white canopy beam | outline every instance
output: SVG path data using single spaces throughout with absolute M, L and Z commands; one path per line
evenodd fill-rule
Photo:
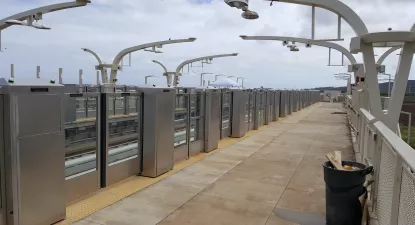
M 334 49 L 342 53 L 342 54 L 346 56 L 352 65 L 352 69 L 349 70 L 349 72 L 354 72 L 355 77 L 358 76 L 358 77 L 362 77 L 364 73 L 363 69 L 362 64 L 358 64 L 354 56 L 347 49 L 342 46 L 341 45 L 325 41 L 316 41 L 311 39 L 301 38 L 292 37 L 280 36 L 249 36 L 241 35 L 243 36 L 239 36 L 244 40 L 268 40 L 283 41 L 301 43 L 314 45 Z
M 342 17 L 351 27 L 357 35 L 361 35 L 367 33 L 368 33 L 368 29 L 360 17 L 348 6 L 338 0 L 279 0 L 278 2 L 292 3 L 295 4 L 313 6 L 325 9 L 330 11 Z M 276 1 L 274 0 L 265 0 L 268 1 Z
M 195 38 L 190 38 L 186 39 L 182 39 L 170 40 L 155 42 L 145 44 L 131 47 L 125 49 L 118 53 L 116 57 L 114 59 L 112 64 L 111 71 L 110 82 L 114 84 L 117 80 L 117 72 L 119 69 L 119 64 L 124 56 L 130 53 L 137 51 L 142 50 L 146 48 L 155 47 L 165 45 L 178 43 L 193 42 L 197 39 Z
M 180 72 L 183 67 L 191 63 L 200 61 L 208 59 L 220 58 L 225 57 L 229 57 L 236 56 L 240 53 L 232 53 L 230 54 L 224 54 L 216 55 L 206 56 L 190 59 L 185 61 L 180 64 L 179 65 L 176 69 L 174 79 L 174 86 L 177 86 L 178 81 L 178 77 L 181 75 Z
M 152 62 L 159 65 L 163 68 L 164 72 L 163 75 L 166 76 L 167 81 L 167 85 L 171 84 L 170 83 L 171 78 L 170 74 L 167 69 L 165 65 L 160 62 L 156 60 L 152 60 Z
M 324 41 L 316 41 L 311 39 L 301 38 L 292 37 L 280 36 L 249 36 L 241 35 L 240 37 L 244 40 L 267 40 L 284 41 L 288 41 L 292 42 L 292 41 L 300 43 L 309 44 L 323 47 L 335 49 L 343 54 L 347 57 L 351 64 L 357 64 L 355 57 L 351 54 L 349 50 L 338 44 L 333 43 Z
M 1 20 L 0 21 L 0 31 L 12 25 L 12 24 L 5 23 L 9 20 L 14 20 L 23 21 L 29 18 L 30 17 L 32 18 L 36 16 L 40 16 L 44 14 L 53 12 L 66 9 L 79 7 L 86 6 L 91 1 L 87 0 L 76 0 L 76 1 L 61 3 L 40 7 L 22 12 L 8 17 Z

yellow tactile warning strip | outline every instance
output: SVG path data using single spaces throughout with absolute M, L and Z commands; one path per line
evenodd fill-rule
M 258 132 L 268 126 L 279 122 L 287 117 L 283 118 L 279 118 L 279 120 L 263 126 L 256 130 L 249 131 L 244 137 L 238 138 L 227 138 L 219 141 L 218 149 L 208 153 L 201 153 L 190 158 L 190 159 L 179 162 L 174 165 L 174 169 L 156 178 L 152 178 L 137 176 L 131 177 L 125 180 L 103 189 L 91 196 L 87 198 L 66 207 L 66 219 L 56 224 L 61 225 L 66 225 L 71 224 L 88 216 L 133 194 L 179 171 L 184 168 L 205 158 L 210 155 Z

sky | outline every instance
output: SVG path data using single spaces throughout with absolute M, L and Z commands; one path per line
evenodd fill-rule
M 120 84 L 136 85 L 143 84 L 145 75 L 154 75 L 160 78 L 150 78 L 150 83 L 161 84 L 165 82 L 162 68 L 150 61 L 157 60 L 165 64 L 169 71 L 174 71 L 181 62 L 193 58 L 210 55 L 232 53 L 240 53 L 237 57 L 214 59 L 210 65 L 197 63 L 185 68 L 180 81 L 182 86 L 198 86 L 201 72 L 246 78 L 245 83 L 246 87 L 258 87 L 295 89 L 328 86 L 344 86 L 346 81 L 334 79 L 333 74 L 347 72 L 347 66 L 328 67 L 328 49 L 316 46 L 305 48 L 303 44 L 298 44 L 300 52 L 291 52 L 278 41 L 245 41 L 239 38 L 240 35 L 269 35 L 311 38 L 311 7 L 274 1 L 271 7 L 269 1 L 257 0 L 250 0 L 250 8 L 259 13 L 260 18 L 256 20 L 245 20 L 240 16 L 241 11 L 229 7 L 221 0 L 93 0 L 88 6 L 55 12 L 44 15 L 41 24 L 52 27 L 52 30 L 39 30 L 27 27 L 13 26 L 2 31 L 2 52 L 0 52 L 0 70 L 3 77 L 10 77 L 10 63 L 15 65 L 15 77 L 36 77 L 36 65 L 41 67 L 41 78 L 58 79 L 58 68 L 63 68 L 63 83 L 79 83 L 79 69 L 83 70 L 84 83 L 96 84 L 95 58 L 80 49 L 87 48 L 95 50 L 106 63 L 110 63 L 121 49 L 150 42 L 193 37 L 198 39 L 192 43 L 184 43 L 162 46 L 163 55 L 142 51 L 132 53 L 132 67 L 125 66 L 118 74 L 118 80 Z M 385 31 L 389 28 L 396 30 L 409 30 L 415 22 L 415 0 L 342 0 L 362 18 L 370 32 Z M 0 18 L 4 18 L 22 11 L 54 3 L 64 2 L 66 0 L 0 0 Z M 321 9 L 316 9 L 316 39 L 337 38 L 337 16 L 331 12 Z M 350 39 L 356 35 L 346 22 L 342 20 L 342 37 L 346 40 L 335 42 L 349 49 Z M 399 55 L 393 54 L 385 62 L 387 73 L 395 74 Z M 341 64 L 341 54 L 333 50 L 331 64 Z M 375 48 L 375 54 L 380 55 L 387 49 Z M 410 78 L 415 80 L 415 69 L 411 70 Z M 214 75 L 205 75 L 206 79 L 214 80 Z M 355 55 L 358 62 L 362 62 L 360 55 Z M 345 65 L 350 64 L 345 57 Z

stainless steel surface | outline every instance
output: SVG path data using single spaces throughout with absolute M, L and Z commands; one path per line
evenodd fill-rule
M 300 91 L 299 94 L 299 110 L 302 110 L 303 109 L 304 97 L 303 99 L 304 91 Z
M 271 116 L 272 118 L 272 91 L 270 90 L 264 90 L 264 95 L 265 99 L 264 104 L 264 124 L 267 125 L 272 121 Z
M 252 129 L 256 130 L 258 129 L 265 124 L 266 99 L 266 95 L 264 90 L 263 89 L 259 89 L 254 91 L 255 99 L 255 106 L 253 120 L 254 118 L 254 128 Z
M 263 126 L 265 123 L 266 117 L 265 119 L 266 111 L 266 90 L 261 89 L 260 91 L 259 89 L 259 99 L 260 97 L 259 106 L 259 127 Z
M 220 121 L 221 131 L 220 138 L 222 139 L 230 136 L 231 134 L 231 129 L 232 123 L 231 125 L 232 120 L 231 115 L 232 117 L 232 97 L 231 93 L 229 89 L 222 89 L 221 92 L 221 123 Z
M 174 126 L 175 104 L 175 89 L 171 88 L 142 88 L 138 89 L 143 93 L 143 152 L 142 176 L 156 177 L 172 169 L 173 169 L 174 159 Z
M 288 104 L 287 111 L 287 115 L 291 115 L 292 114 L 293 104 L 293 92 L 291 91 L 287 91 L 287 106 Z
M 205 146 L 204 151 L 209 152 L 214 150 L 218 148 L 218 143 L 220 139 L 220 130 L 221 114 L 220 110 L 221 110 L 220 102 L 221 94 L 220 90 L 216 89 L 206 89 L 205 94 L 206 92 L 206 100 L 205 104 L 206 108 L 205 123 Z
M 254 107 L 254 111 L 253 115 L 254 125 L 253 130 L 258 130 L 261 125 L 260 122 L 261 124 L 261 95 L 259 90 L 254 90 L 253 95 L 254 93 L 254 102 L 255 106 Z
M 6 197 L 6 204 L 2 204 L 2 210 L 6 209 L 7 216 L 6 224 L 35 225 L 52 224 L 64 218 L 66 205 L 64 175 L 64 141 L 63 124 L 64 120 L 63 111 L 63 97 L 64 89 L 62 85 L 49 83 L 39 79 L 31 80 L 16 80 L 12 84 L 3 79 L 0 82 L 3 100 L 2 110 L 4 121 L 1 127 L 4 139 L 4 145 L 2 163 L 4 167 L 2 175 L 2 183 L 5 188 L 2 187 L 2 191 Z
M 87 123 L 80 123 L 80 121 L 75 118 L 71 118 L 71 121 L 65 121 L 65 173 L 66 179 L 65 179 L 67 195 L 66 196 L 67 202 L 70 202 L 100 190 L 100 177 L 101 175 L 100 164 L 100 140 L 101 133 L 100 124 L 100 113 L 98 113 L 98 117 L 94 117 L 88 118 Z M 65 94 L 64 103 L 67 104 L 75 105 L 79 99 L 87 99 L 92 102 L 95 101 L 96 111 L 100 112 L 100 94 L 98 93 L 78 93 L 73 94 Z M 74 124 L 78 124 L 80 126 L 74 126 Z M 66 110 L 68 107 L 66 104 L 65 106 Z M 66 115 L 65 119 L 69 119 Z
M 287 93 L 289 92 L 285 90 L 281 90 L 283 91 L 280 91 L 280 117 L 284 117 L 287 116 L 288 112 L 288 104 L 287 100 L 288 96 Z
M 175 138 L 174 143 L 174 162 L 178 162 L 183 160 L 187 160 L 189 157 L 189 145 L 190 139 L 189 141 L 190 133 L 190 93 L 192 89 L 182 88 L 176 88 L 175 102 L 174 121 L 174 136 L 176 137 L 176 134 L 180 134 L 177 139 Z
M 243 90 L 235 89 L 237 90 L 232 90 L 232 124 L 231 137 L 235 138 L 239 138 L 244 136 L 247 131 L 246 118 L 247 120 L 247 105 L 249 98 L 249 92 L 246 91 L 248 90 Z
M 274 106 L 273 117 L 273 121 L 277 121 L 279 119 L 280 115 L 280 102 L 281 92 L 277 90 L 278 91 L 274 91 L 274 103 L 273 108 Z
M 256 103 L 254 102 L 256 101 L 255 92 L 252 90 L 247 90 L 249 94 L 249 101 L 247 105 L 247 120 L 246 118 L 247 126 L 247 131 L 253 130 L 254 128 L 255 119 L 254 121 Z
M 3 225 L 7 224 L 7 214 L 8 214 L 6 210 L 6 188 L 5 183 L 6 179 L 5 172 L 6 172 L 5 167 L 5 139 L 4 141 L 6 126 L 5 127 L 4 114 L 4 95 L 0 95 L 0 224 Z
M 142 126 L 141 94 L 139 91 L 135 92 L 120 92 L 126 90 L 124 86 L 122 90 L 110 93 L 101 93 L 101 100 L 102 105 L 101 116 L 101 134 L 101 154 L 100 159 L 102 174 L 101 187 L 105 187 L 112 184 L 120 181 L 132 176 L 140 174 L 141 170 L 142 152 Z M 126 103 L 135 107 L 134 113 L 127 114 Z M 114 121 L 110 119 L 117 116 L 118 118 L 127 117 L 129 120 L 120 120 Z
M 189 156 L 197 154 L 204 151 L 205 125 L 205 112 L 206 108 L 205 101 L 205 93 L 203 89 L 193 89 L 194 93 L 191 94 L 190 99 L 191 110 L 190 117 L 190 130 L 191 128 L 190 137 Z M 194 132 L 191 131 L 194 130 Z

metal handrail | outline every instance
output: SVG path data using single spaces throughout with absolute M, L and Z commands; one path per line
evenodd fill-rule
M 361 115 L 359 119 L 358 132 L 361 134 L 358 141 L 358 149 L 362 156 L 362 162 L 372 163 L 375 169 L 374 176 L 375 182 L 371 188 L 371 198 L 372 206 L 371 208 L 374 219 L 383 214 L 383 223 L 385 218 L 391 219 L 389 224 L 397 225 L 399 221 L 401 210 L 409 210 L 406 208 L 400 208 L 401 202 L 408 199 L 401 199 L 401 192 L 410 191 L 403 184 L 402 178 L 405 173 L 415 184 L 415 177 L 413 171 L 415 171 L 415 153 L 414 149 L 398 136 L 395 131 L 391 130 L 382 122 L 377 120 L 370 112 L 365 109 L 360 109 Z M 383 174 L 393 174 L 392 187 L 388 186 L 381 182 Z M 392 188 L 389 190 L 392 194 L 390 203 L 386 203 L 378 200 L 386 197 L 381 195 L 385 192 L 385 188 Z M 393 161 L 383 161 L 389 159 L 382 157 L 384 151 L 390 151 L 394 157 Z M 386 164 L 394 163 L 393 167 L 385 167 Z M 384 215 L 386 209 L 391 215 Z M 367 131 L 368 129 L 373 132 L 371 136 Z M 382 205 L 379 207 L 382 211 L 378 211 L 378 203 Z M 380 193 L 378 190 L 384 190 Z
M 393 149 L 395 152 L 402 160 L 412 171 L 415 171 L 415 153 L 414 149 L 410 146 L 384 124 L 379 121 L 375 123 L 374 122 L 374 126 L 379 133 L 380 133 L 383 138 L 383 140 L 387 142 Z

